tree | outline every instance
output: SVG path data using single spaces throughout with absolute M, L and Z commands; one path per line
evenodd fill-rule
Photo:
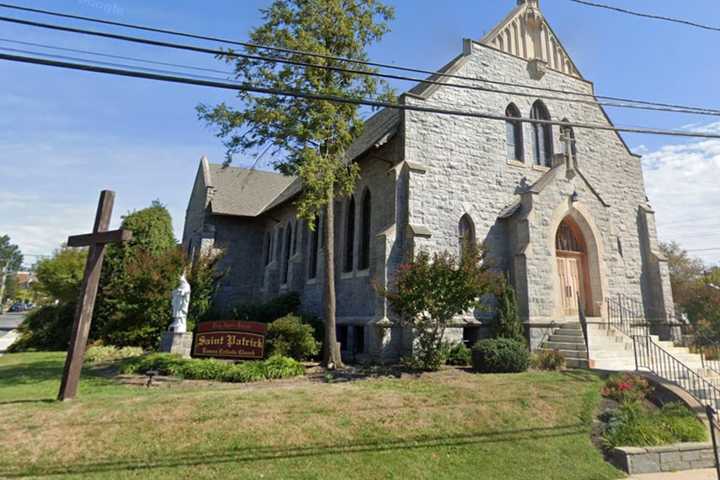
M 35 266 L 35 272 L 37 280 L 32 287 L 43 302 L 50 303 L 57 301 L 64 304 L 73 303 L 77 300 L 83 276 L 88 250 L 63 247 L 54 252 L 53 257 L 41 259 Z
M 4 292 L 7 273 L 17 271 L 21 268 L 23 261 L 23 256 L 18 246 L 11 243 L 9 235 L 2 235 L 0 238 L 0 300 L 4 299 Z
M 414 355 L 416 366 L 424 370 L 437 370 L 442 362 L 442 348 L 445 331 L 453 318 L 475 308 L 482 307 L 481 296 L 494 291 L 497 284 L 497 277 L 484 266 L 479 251 L 473 246 L 465 251 L 459 260 L 447 251 L 431 256 L 422 251 L 413 262 L 401 265 L 393 292 L 380 291 L 389 300 L 394 311 L 400 316 L 402 323 L 413 328 L 417 337 L 417 342 Z
M 695 295 L 698 282 L 704 277 L 705 267 L 701 259 L 690 257 L 687 251 L 683 249 L 675 242 L 669 243 L 661 243 L 659 247 L 668 260 L 668 265 L 672 290 L 675 303 L 679 310 L 684 312 L 684 307 Z
M 171 292 L 177 286 L 184 262 L 173 233 L 171 217 L 165 206 L 155 200 L 148 208 L 133 212 L 123 217 L 122 228 L 133 231 L 133 240 L 127 243 L 109 246 L 101 278 L 101 284 L 91 333 L 91 337 L 119 346 L 139 346 L 147 348 L 157 348 L 162 332 L 171 324 Z
M 1 304 L 9 300 L 13 300 L 17 298 L 18 289 L 18 285 L 17 276 L 14 274 L 6 275 L 4 286 L 4 291 L 0 300 L 0 304 Z
M 493 336 L 497 338 L 505 338 L 515 340 L 524 341 L 523 326 L 519 318 L 517 305 L 516 294 L 514 289 L 507 279 L 503 278 L 501 282 L 499 293 L 497 295 L 497 314 L 491 326 Z
M 297 205 L 299 214 L 313 229 L 320 212 L 324 211 L 325 308 L 324 319 L 326 323 L 324 364 L 341 366 L 342 362 L 336 340 L 335 311 L 334 198 L 350 195 L 360 174 L 357 165 L 347 165 L 345 153 L 363 129 L 358 106 L 275 95 L 256 96 L 241 91 L 238 96 L 242 106 L 236 110 L 223 103 L 214 107 L 198 106 L 199 117 L 209 124 L 219 128 L 218 135 L 227 147 L 227 162 L 236 153 L 267 149 L 274 155 L 274 167 L 286 175 L 297 175 L 303 183 L 303 192 Z M 297 63 L 310 63 L 326 67 L 348 67 L 358 71 L 373 72 L 369 67 L 332 58 L 319 59 L 299 52 L 306 52 L 367 61 L 366 47 L 380 40 L 389 29 L 388 22 L 394 15 L 394 11 L 379 0 L 274 0 L 269 7 L 261 11 L 265 23 L 250 33 L 251 42 L 257 45 L 268 45 L 289 50 L 281 56 L 295 65 L 236 57 L 231 50 L 220 58 L 234 64 L 236 76 L 240 82 L 264 87 L 354 98 L 390 98 L 391 93 L 386 84 L 370 76 L 302 65 Z M 266 51 L 255 47 L 246 47 L 245 53 L 256 55 Z

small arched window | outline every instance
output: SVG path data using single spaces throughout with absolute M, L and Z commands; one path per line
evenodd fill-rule
M 533 152 L 534 160 L 536 165 L 551 167 L 553 154 L 553 142 L 552 125 L 548 124 L 544 124 L 532 123 L 533 139 Z M 538 100 L 533 105 L 531 112 L 531 119 L 540 120 L 551 120 L 550 114 L 542 101 Z
M 362 207 L 361 228 L 359 258 L 359 270 L 365 270 L 369 268 L 370 264 L 370 254 L 371 232 L 372 228 L 371 221 L 371 202 L 372 204 L 370 190 L 366 190 L 362 200 Z
M 523 137 L 523 129 L 522 122 L 518 120 L 506 120 L 506 133 L 507 155 L 508 160 L 518 161 L 522 162 L 524 160 Z M 520 118 L 521 116 L 520 112 L 516 106 L 511 103 L 507 108 L 505 113 L 506 117 L 516 118 Z
M 292 235 L 293 231 L 292 227 L 292 223 L 289 223 L 285 231 L 285 235 L 284 250 L 285 254 L 284 258 L 282 274 L 282 284 L 287 284 L 289 275 L 289 268 L 291 255 L 292 245 Z
M 346 218 L 345 243 L 344 272 L 351 272 L 354 267 L 354 256 L 355 234 L 355 200 L 352 196 L 347 204 Z
M 476 243 L 475 236 L 474 226 L 472 221 L 468 214 L 464 214 L 460 220 L 458 228 L 459 237 L 460 254 L 462 258 L 469 250 L 469 248 L 474 247 Z
M 576 140 L 574 130 L 571 126 L 561 126 L 560 132 L 561 142 L 563 146 L 563 151 L 567 156 L 568 154 L 575 165 L 577 158 L 577 151 Z M 568 143 L 570 146 L 570 152 L 567 151 L 567 147 Z M 569 119 L 563 119 L 563 122 L 569 122 Z

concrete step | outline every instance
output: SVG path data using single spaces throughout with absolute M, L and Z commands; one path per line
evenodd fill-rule
M 566 335 L 554 334 L 548 337 L 548 341 L 558 342 L 565 343 L 580 343 L 584 344 L 584 337 L 581 335 L 575 336 L 577 335 Z
M 566 342 L 548 341 L 543 344 L 544 349 L 555 350 L 555 349 L 562 350 L 580 350 L 586 352 L 586 347 L 584 343 L 570 342 Z

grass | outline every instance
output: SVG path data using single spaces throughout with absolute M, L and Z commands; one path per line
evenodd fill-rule
M 4 415 L 0 430 L 0 478 L 39 477 L 71 478 L 172 479 L 184 478 L 375 479 L 413 478 L 422 479 L 612 479 L 624 476 L 605 462 L 590 441 L 590 426 L 602 381 L 590 372 L 528 373 L 513 375 L 476 375 L 455 370 L 408 379 L 377 379 L 347 383 L 284 382 L 272 387 L 179 385 L 168 388 L 147 389 L 118 384 L 91 371 L 84 372 L 78 400 L 66 404 L 54 402 L 64 355 L 53 353 L 10 354 L 0 358 L 0 407 Z

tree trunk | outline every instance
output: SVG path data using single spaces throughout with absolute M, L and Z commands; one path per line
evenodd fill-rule
M 3 305 L 3 298 L 5 291 L 5 284 L 7 276 L 6 268 L 3 266 L 4 267 L 0 269 L 0 307 Z M 2 309 L 0 308 L 0 309 L 0 312 Z
M 338 368 L 343 366 L 340 349 L 337 342 L 336 327 L 336 300 L 335 281 L 334 208 L 334 193 L 332 187 L 328 193 L 329 198 L 325 212 L 324 231 L 324 256 L 325 270 L 324 274 L 325 312 L 325 340 L 324 365 Z

